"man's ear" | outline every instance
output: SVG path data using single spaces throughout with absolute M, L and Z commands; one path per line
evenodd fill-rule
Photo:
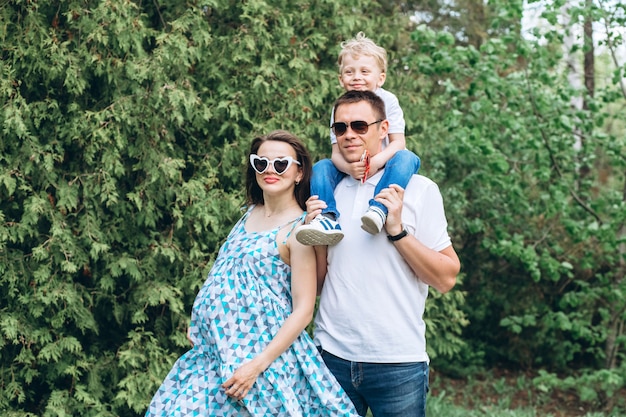
M 386 119 L 380 123 L 380 134 L 381 132 L 380 139 L 381 143 L 387 135 L 388 134 L 389 126 L 389 121 Z

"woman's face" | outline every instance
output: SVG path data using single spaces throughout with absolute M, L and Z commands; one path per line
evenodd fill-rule
M 258 149 L 256 155 L 261 159 L 257 163 L 257 167 L 266 168 L 261 174 L 255 171 L 256 179 L 257 183 L 264 193 L 275 194 L 287 191 L 292 192 L 296 182 L 299 182 L 302 178 L 302 170 L 297 161 L 297 156 L 295 150 L 287 143 L 279 141 L 268 140 L 262 143 Z M 286 163 L 290 166 L 279 174 L 276 167 L 283 168 Z M 292 157 L 292 163 L 288 162 L 289 157 Z

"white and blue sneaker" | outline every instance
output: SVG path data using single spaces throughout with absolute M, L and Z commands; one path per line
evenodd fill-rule
M 386 214 L 379 208 L 374 206 L 370 206 L 366 212 L 361 218 L 362 223 L 361 228 L 367 232 L 374 235 L 380 233 L 386 221 Z
M 295 235 L 298 242 L 304 245 L 311 246 L 332 246 L 337 244 L 343 239 L 344 235 L 339 224 L 330 218 L 320 214 L 315 217 L 309 224 L 302 225 L 298 227 Z

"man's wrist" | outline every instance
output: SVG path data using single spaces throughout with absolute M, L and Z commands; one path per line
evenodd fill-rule
M 388 234 L 387 237 L 389 241 L 394 242 L 395 242 L 407 236 L 409 234 L 408 233 L 407 229 L 402 226 L 402 228 L 400 232 L 396 234 Z

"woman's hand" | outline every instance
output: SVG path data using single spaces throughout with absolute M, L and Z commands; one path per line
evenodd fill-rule
M 245 363 L 235 370 L 233 376 L 223 383 L 222 386 L 225 390 L 225 394 L 237 400 L 242 400 L 248 393 L 252 387 L 261 371 L 257 365 L 256 367 L 255 360 Z
M 186 336 L 192 347 L 192 348 L 194 347 L 194 343 L 192 338 L 191 335 L 191 326 L 188 326 L 186 334 Z

